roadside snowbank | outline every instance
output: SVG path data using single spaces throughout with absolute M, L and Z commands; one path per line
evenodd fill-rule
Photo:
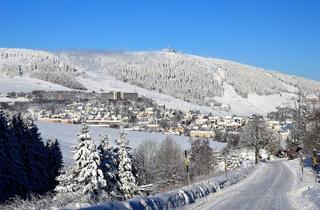
M 295 176 L 295 185 L 294 189 L 290 192 L 288 194 L 296 208 L 299 209 L 309 210 L 320 209 L 320 185 L 315 180 L 315 174 L 314 172 L 308 163 L 308 159 L 307 161 L 305 161 L 303 173 L 302 172 L 300 164 L 298 159 L 297 159 L 285 162 L 292 171 Z
M 198 199 L 205 197 L 222 189 L 225 187 L 232 185 L 244 179 L 255 170 L 255 166 L 251 166 L 240 170 L 235 170 L 228 173 L 228 179 L 223 176 L 215 177 L 192 185 L 187 187 L 169 192 L 157 194 L 153 196 L 145 197 L 147 196 L 141 196 L 122 202 L 116 201 L 85 208 L 82 210 L 107 210 L 111 209 L 128 210 L 136 210 L 155 209 L 159 210 L 164 209 L 171 209 L 178 208 L 194 203 Z

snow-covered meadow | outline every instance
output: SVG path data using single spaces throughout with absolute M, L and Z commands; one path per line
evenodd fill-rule
M 77 143 L 77 135 L 80 130 L 80 125 L 75 125 L 56 123 L 50 123 L 37 121 L 35 122 L 38 127 L 42 137 L 45 141 L 49 138 L 57 138 L 61 145 L 64 160 L 66 164 L 70 163 L 72 161 L 73 149 L 72 147 Z M 182 149 L 186 149 L 190 148 L 190 142 L 189 137 L 164 134 L 160 133 L 155 133 L 132 131 L 125 131 L 128 133 L 129 147 L 135 148 L 142 142 L 147 139 L 155 141 L 155 143 L 159 143 L 163 140 L 168 136 L 172 137 L 181 147 Z M 91 136 L 96 140 L 100 140 L 101 136 L 107 133 L 111 139 L 113 145 L 115 144 L 114 140 L 119 138 L 119 129 L 108 128 L 102 127 L 90 127 Z M 210 141 L 210 146 L 214 149 L 220 150 L 227 144 L 214 141 Z

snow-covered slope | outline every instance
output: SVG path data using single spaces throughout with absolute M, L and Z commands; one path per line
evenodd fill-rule
M 57 84 L 70 88 L 84 90 L 86 88 L 73 77 L 78 75 L 82 72 L 74 65 L 62 60 L 54 54 L 48 52 L 20 49 L 10 49 L 2 48 L 0 51 L 0 74 L 3 75 L 12 77 L 17 76 L 25 76 L 51 82 Z
M 71 88 L 101 91 L 108 91 L 115 90 L 135 92 L 153 99 L 160 103 L 165 104 L 173 108 L 179 108 L 184 110 L 197 109 L 206 112 L 212 112 L 219 115 L 228 114 L 249 115 L 253 113 L 257 113 L 265 115 L 279 106 L 293 106 L 293 99 L 298 91 L 308 94 L 318 93 L 320 89 L 320 82 L 283 74 L 229 61 L 211 58 L 207 58 L 179 53 L 166 51 L 136 52 L 125 53 L 83 52 L 64 52 L 56 53 L 19 49 L 0 49 L 0 74 L 9 76 L 16 75 L 22 75 L 41 79 Z

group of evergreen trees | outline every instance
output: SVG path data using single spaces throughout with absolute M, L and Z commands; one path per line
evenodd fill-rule
M 59 185 L 55 189 L 58 194 L 65 194 L 74 195 L 78 198 L 88 196 L 91 200 L 96 198 L 105 193 L 107 194 L 109 198 L 122 200 L 127 199 L 138 193 L 138 187 L 136 181 L 136 174 L 131 161 L 130 149 L 128 146 L 128 142 L 124 133 L 120 133 L 120 137 L 116 142 L 117 146 L 115 147 L 111 146 L 107 135 L 100 140 L 99 145 L 96 145 L 94 141 L 91 137 L 87 125 L 83 124 L 81 128 L 81 132 L 78 135 L 78 143 L 75 149 L 74 158 L 75 162 L 73 166 L 65 170 L 58 178 Z
M 27 122 L 19 115 L 8 118 L 3 111 L 0 110 L 0 203 L 7 201 L 10 198 L 17 196 L 24 198 L 26 198 L 32 194 L 43 194 L 54 189 L 56 185 L 55 179 L 58 174 L 62 166 L 62 156 L 59 144 L 57 140 L 48 140 L 45 146 L 37 127 L 33 122 Z

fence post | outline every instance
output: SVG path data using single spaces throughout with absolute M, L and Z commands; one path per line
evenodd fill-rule
M 188 185 L 190 185 L 190 179 L 189 164 L 190 162 L 187 156 L 187 150 L 185 150 L 185 161 L 184 161 L 187 173 L 188 181 Z

